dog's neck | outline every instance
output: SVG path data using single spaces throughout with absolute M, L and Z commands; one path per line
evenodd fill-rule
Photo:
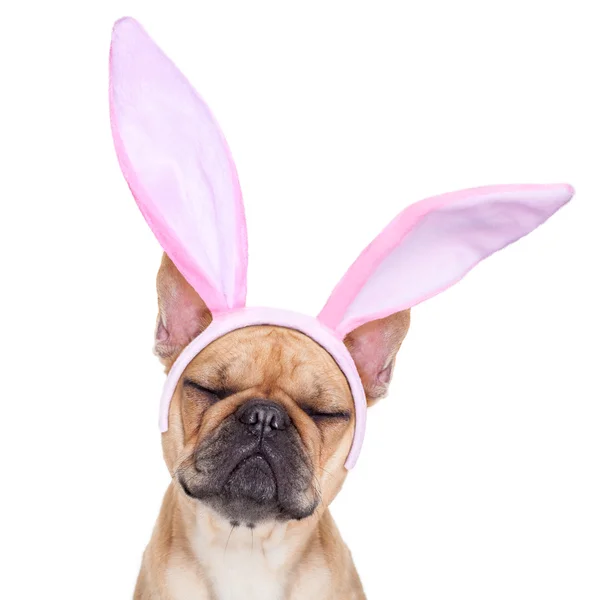
M 258 524 L 252 528 L 232 525 L 209 508 L 199 503 L 180 496 L 179 501 L 185 523 L 184 528 L 190 550 L 205 578 L 210 584 L 211 591 L 217 599 L 240 600 L 277 600 L 285 597 L 290 585 L 290 577 L 304 555 L 317 529 L 321 513 L 300 522 Z

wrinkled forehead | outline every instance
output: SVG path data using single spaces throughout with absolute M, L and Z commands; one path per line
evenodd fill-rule
M 345 397 L 350 404 L 352 397 L 346 378 L 330 354 L 312 339 L 298 331 L 278 326 L 250 326 L 228 333 L 211 343 L 194 358 L 185 370 L 185 375 L 196 378 L 206 385 L 220 386 L 225 388 L 244 389 L 259 386 L 278 386 L 291 395 L 311 395 L 334 394 Z

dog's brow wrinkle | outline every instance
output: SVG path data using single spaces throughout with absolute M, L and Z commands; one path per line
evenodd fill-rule
M 284 368 L 283 363 L 283 347 L 280 343 L 272 347 L 271 354 L 271 362 L 275 370 L 276 365 L 278 367 L 276 375 L 275 372 L 272 374 L 277 378 L 282 377 Z
M 228 375 L 228 365 L 226 364 L 222 364 L 218 369 L 217 378 L 219 382 L 223 387 L 227 387 Z
M 298 361 L 294 361 L 292 358 L 292 363 L 291 371 L 290 375 L 293 376 L 295 375 L 297 370 L 301 365 L 302 364 Z
M 312 401 L 316 400 L 323 396 L 323 388 L 320 383 L 316 383 L 310 387 L 304 388 L 298 395 L 299 402 L 300 401 L 308 403 Z

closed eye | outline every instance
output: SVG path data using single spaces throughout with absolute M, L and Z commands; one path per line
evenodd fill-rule
M 347 421 L 350 420 L 351 416 L 350 412 L 346 411 L 323 412 L 312 408 L 307 406 L 301 406 L 302 410 L 308 415 L 312 418 L 316 420 L 343 420 Z
M 194 390 L 213 397 L 216 399 L 221 400 L 233 394 L 234 392 L 228 389 L 215 389 L 204 386 L 190 379 L 185 379 L 183 383 L 184 387 L 188 387 Z

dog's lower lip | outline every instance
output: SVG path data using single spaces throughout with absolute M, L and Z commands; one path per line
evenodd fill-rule
M 265 455 L 261 452 L 257 452 L 243 458 L 236 466 L 233 470 L 233 473 L 246 463 L 250 461 L 254 461 L 256 460 L 264 462 L 272 471 L 270 462 Z
M 255 453 L 239 462 L 226 481 L 223 491 L 229 498 L 237 499 L 243 497 L 261 504 L 270 503 L 274 502 L 277 495 L 277 478 L 271 466 L 264 456 L 259 453 Z
M 234 471 L 245 463 L 251 460 L 258 460 L 262 461 L 271 467 L 270 461 L 268 459 L 262 451 L 259 451 L 244 457 L 242 460 L 241 459 L 234 469 Z

